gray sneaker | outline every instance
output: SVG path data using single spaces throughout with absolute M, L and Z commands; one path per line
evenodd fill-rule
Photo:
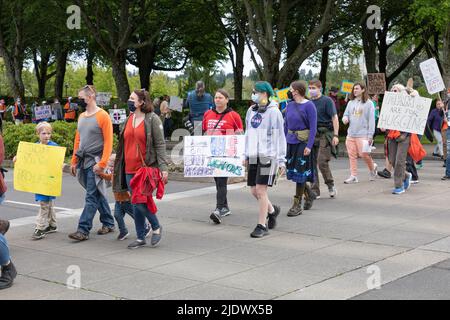
M 224 207 L 223 208 L 219 210 L 219 213 L 221 217 L 225 217 L 232 214 L 232 212 L 228 209 L 230 208 Z
M 159 230 L 161 231 L 157 234 L 153 232 L 151 238 L 151 244 L 152 246 L 156 246 L 160 243 L 162 236 L 162 226 L 160 226 Z
M 328 188 L 330 197 L 333 198 L 335 198 L 337 195 L 337 190 L 335 186 L 329 186 Z
M 136 249 L 138 248 L 146 245 L 146 241 L 144 240 L 140 240 L 138 239 L 136 240 L 129 245 L 128 246 L 129 249 Z

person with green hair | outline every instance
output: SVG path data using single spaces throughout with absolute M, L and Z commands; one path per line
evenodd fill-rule
M 246 127 L 245 138 L 246 142 L 245 151 L 245 164 L 248 174 L 247 185 L 251 187 L 251 193 L 258 200 L 259 208 L 258 224 L 251 234 L 252 238 L 260 238 L 269 234 L 267 229 L 273 229 L 276 225 L 276 219 L 281 210 L 279 206 L 272 204 L 268 196 L 268 187 L 273 186 L 276 182 L 276 177 L 285 172 L 286 152 L 287 147 L 286 138 L 284 134 L 284 120 L 281 111 L 279 110 L 277 102 L 270 100 L 274 94 L 274 90 L 268 82 L 260 81 L 255 84 L 251 100 L 255 103 L 248 110 L 246 116 Z

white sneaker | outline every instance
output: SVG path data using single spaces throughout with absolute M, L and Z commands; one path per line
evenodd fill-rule
M 359 182 L 357 177 L 355 176 L 351 176 L 343 182 L 346 184 L 350 184 L 357 183 Z
M 369 172 L 369 181 L 374 181 L 376 179 L 377 175 L 377 169 L 378 167 L 376 163 L 374 163 L 374 170 Z

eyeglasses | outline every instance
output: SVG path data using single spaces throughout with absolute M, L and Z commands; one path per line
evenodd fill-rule
M 81 89 L 85 90 L 83 89 L 89 89 L 91 92 L 96 93 L 95 88 L 94 90 L 94 86 L 90 85 L 86 85 Z

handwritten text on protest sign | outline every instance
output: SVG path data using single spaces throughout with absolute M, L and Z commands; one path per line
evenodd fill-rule
M 243 166 L 245 142 L 245 137 L 241 135 L 230 135 L 226 136 L 186 136 L 184 142 L 184 173 L 185 177 L 241 177 L 245 176 L 245 170 Z
M 390 92 L 385 92 L 378 124 L 378 128 L 381 128 L 395 130 L 423 135 L 425 128 L 428 115 L 432 100 L 427 98 L 419 97 L 412 97 L 406 94 Z
M 386 90 L 385 74 L 383 73 L 368 73 L 367 76 L 367 82 L 368 94 L 383 94 Z
M 50 105 L 46 105 L 42 106 L 39 106 L 35 107 L 35 116 L 36 120 L 40 120 L 50 118 L 52 117 L 52 110 Z
M 432 94 L 445 90 L 445 86 L 437 64 L 436 59 L 432 58 L 427 60 L 420 63 L 420 67 L 423 77 L 425 81 L 428 92 Z
M 62 187 L 62 169 L 66 148 L 25 142 L 20 142 L 18 147 L 17 158 L 14 170 L 14 186 L 15 190 L 52 196 L 60 196 Z

